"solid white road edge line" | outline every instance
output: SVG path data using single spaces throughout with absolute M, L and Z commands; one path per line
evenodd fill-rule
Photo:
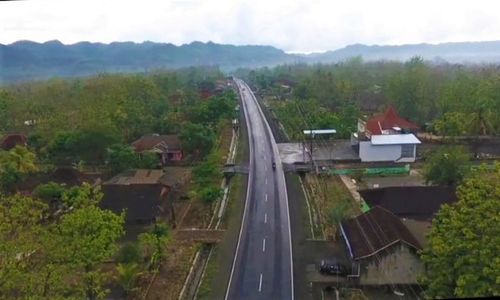
M 250 188 L 253 182 L 252 176 L 253 172 L 252 166 L 254 162 L 253 153 L 253 147 L 249 147 L 249 170 L 247 184 L 247 193 L 245 201 L 245 205 L 243 213 L 242 220 L 240 227 L 240 231 L 233 261 L 230 275 L 229 280 L 226 291 L 225 299 L 227 300 L 229 296 L 230 289 L 235 266 L 238 255 L 238 252 L 240 244 L 242 233 L 243 228 L 248 206 L 249 204 L 250 192 Z M 250 144 L 251 136 L 250 138 L 251 132 L 248 114 L 247 109 L 243 109 L 247 128 L 247 133 Z M 242 97 L 242 105 L 244 105 L 243 94 Z

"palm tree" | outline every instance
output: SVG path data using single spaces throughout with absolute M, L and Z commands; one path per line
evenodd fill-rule
M 36 159 L 36 155 L 25 147 L 20 146 L 16 146 L 16 147 L 7 152 L 6 159 L 6 163 L 11 164 L 17 172 L 23 174 L 27 174 L 38 171 L 38 168 L 35 163 Z
M 138 265 L 135 263 L 131 263 L 125 264 L 119 263 L 116 268 L 117 272 L 117 281 L 119 285 L 123 288 L 125 296 L 126 295 L 130 294 L 134 289 L 137 278 L 140 274 Z
M 24 147 L 18 146 L 8 151 L 0 151 L 0 183 L 4 189 L 8 190 L 12 190 L 15 185 L 24 178 L 27 174 L 38 171 L 38 168 L 35 162 L 36 158 L 35 154 Z

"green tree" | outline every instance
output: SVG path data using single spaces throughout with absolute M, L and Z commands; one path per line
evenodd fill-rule
M 59 259 L 66 262 L 74 267 L 81 272 L 82 280 L 79 285 L 80 289 L 88 299 L 94 299 L 102 296 L 105 292 L 104 285 L 108 275 L 99 269 L 98 265 L 113 257 L 118 249 L 117 244 L 118 239 L 122 237 L 124 233 L 123 227 L 125 215 L 117 215 L 110 211 L 103 210 L 95 206 L 87 206 L 75 210 L 68 214 L 62 216 L 59 223 L 53 227 L 57 235 L 57 244 L 62 245 L 56 253 Z
M 132 147 L 125 145 L 120 144 L 116 144 L 107 149 L 107 158 L 106 162 L 112 173 L 118 173 L 124 171 L 128 169 L 134 168 L 138 165 L 139 157 Z
M 215 182 L 220 179 L 222 174 L 220 169 L 217 164 L 217 163 L 211 160 L 206 161 L 201 163 L 194 167 L 192 172 L 194 181 L 197 185 L 201 186 L 205 186 Z
M 426 268 L 426 272 L 421 282 L 425 285 L 425 297 L 430 298 L 460 298 L 496 296 L 500 295 L 500 235 L 500 228 L 498 224 L 500 220 L 500 165 L 496 164 L 494 171 L 483 168 L 474 172 L 457 190 L 458 202 L 451 205 L 444 205 L 437 214 L 432 224 L 432 228 L 428 237 L 428 243 L 421 256 Z
M 41 224 L 44 218 L 47 206 L 43 203 L 21 195 L 5 196 L 0 194 L 0 295 L 7 298 L 18 289 L 22 293 L 30 290 L 28 277 L 24 276 L 29 273 L 37 264 L 35 252 L 41 248 L 43 241 L 41 238 L 44 229 Z
M 146 152 L 140 154 L 135 152 L 133 148 L 129 146 L 120 144 L 116 144 L 107 149 L 107 156 L 106 163 L 109 169 L 113 173 L 118 173 L 130 169 L 138 168 L 143 169 L 150 169 L 157 168 L 159 164 L 159 159 L 156 153 L 152 153 Z
M 469 167 L 468 165 L 469 155 L 462 148 L 456 147 L 446 147 L 428 155 L 425 163 L 423 173 L 426 182 L 439 185 L 455 185 L 461 182 L 465 175 Z
M 211 129 L 199 124 L 186 123 L 183 127 L 179 136 L 182 144 L 183 149 L 193 154 L 197 157 L 203 157 L 210 152 L 215 142 L 215 135 Z
M 33 196 L 48 202 L 53 201 L 61 202 L 63 196 L 66 191 L 66 187 L 58 183 L 52 182 L 50 182 L 46 184 L 41 184 L 36 187 L 33 191 Z
M 222 190 L 217 186 L 207 186 L 209 187 L 204 187 L 200 189 L 198 197 L 204 202 L 208 204 L 210 204 L 217 200 L 222 194 Z
M 23 180 L 28 174 L 38 171 L 38 168 L 36 164 L 36 155 L 30 151 L 26 148 L 21 146 L 17 146 L 9 151 L 4 151 L 0 150 L 0 182 L 4 190 L 12 190 L 15 184 Z
M 138 168 L 145 169 L 151 169 L 158 168 L 160 163 L 159 158 L 157 154 L 152 152 L 146 152 L 139 155 L 139 159 L 138 163 L 136 167 Z
M 161 223 L 155 223 L 153 229 L 149 232 L 143 233 L 139 235 L 139 242 L 145 256 L 150 258 L 149 269 L 151 270 L 159 267 L 164 259 L 166 247 L 170 239 L 170 231 L 169 227 L 165 224 Z
M 123 244 L 118 254 L 117 259 L 118 262 L 126 264 L 133 263 L 138 263 L 141 261 L 141 257 L 139 245 L 136 243 L 128 242 L 124 244 Z
M 7 127 L 8 129 L 9 123 L 9 107 L 10 101 L 7 100 L 8 96 L 6 92 L 1 90 L 0 91 L 0 133 L 5 131 Z
M 449 112 L 444 114 L 441 118 L 435 121 L 434 127 L 438 134 L 444 136 L 449 136 L 453 137 L 455 136 L 466 135 L 468 132 L 468 126 L 466 122 L 467 118 L 466 114 L 459 112 Z
M 62 197 L 62 201 L 66 208 L 70 208 L 74 209 L 83 207 L 96 206 L 103 199 L 103 195 L 99 187 L 94 187 L 87 183 L 84 183 L 80 186 L 75 186 L 70 188 L 63 193 Z
M 134 290 L 138 276 L 140 275 L 140 271 L 139 267 L 137 263 L 131 263 L 125 264 L 119 263 L 116 268 L 117 272 L 117 281 L 123 290 L 125 295 L 129 295 Z

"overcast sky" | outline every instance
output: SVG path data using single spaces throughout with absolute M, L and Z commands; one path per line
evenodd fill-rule
M 24 1 L 0 2 L 0 43 L 6 44 L 19 40 L 32 40 L 40 42 L 56 39 L 66 44 L 81 41 L 105 42 L 120 41 L 141 41 L 170 42 L 178 45 L 196 40 L 240 45 L 245 44 L 262 44 L 275 46 L 289 52 L 306 52 L 332 50 L 356 43 L 373 44 L 437 43 L 441 42 L 462 41 L 500 40 L 500 1 L 476 0 L 472 1 L 424 0 L 407 1 L 403 0 L 253 0 L 137 0 L 133 1 L 119 0 L 26 0 Z

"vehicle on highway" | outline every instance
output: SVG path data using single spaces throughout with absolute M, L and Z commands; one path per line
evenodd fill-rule
M 319 272 L 322 274 L 326 275 L 330 275 L 347 276 L 347 268 L 336 259 L 330 259 L 328 260 L 321 260 L 320 264 L 319 265 Z
M 272 161 L 272 169 L 275 170 L 276 169 L 276 165 L 275 161 Z

